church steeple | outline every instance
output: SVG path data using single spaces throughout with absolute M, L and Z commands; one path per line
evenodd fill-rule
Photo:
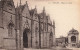
M 20 7 L 22 3 L 21 4 L 21 0 L 20 1 Z

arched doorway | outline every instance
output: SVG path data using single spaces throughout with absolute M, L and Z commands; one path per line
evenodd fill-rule
M 51 32 L 49 36 L 49 47 L 52 47 L 53 45 L 53 33 Z
M 74 36 L 71 37 L 71 42 L 75 43 L 76 41 L 76 37 Z
M 24 48 L 28 48 L 28 34 L 30 31 L 30 30 L 26 28 L 25 30 L 24 28 L 23 37 L 23 46 Z

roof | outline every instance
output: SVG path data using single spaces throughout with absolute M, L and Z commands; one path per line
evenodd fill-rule
M 73 28 L 69 31 L 69 34 L 79 34 L 79 32 Z

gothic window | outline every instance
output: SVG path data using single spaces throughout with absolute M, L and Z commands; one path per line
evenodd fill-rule
M 11 23 L 9 23 L 8 28 L 8 36 L 11 37 L 12 37 L 13 33 L 13 26 L 15 26 Z

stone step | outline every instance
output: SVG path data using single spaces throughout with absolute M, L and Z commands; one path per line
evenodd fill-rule
M 0 49 L 1 50 L 7 50 L 5 49 Z

